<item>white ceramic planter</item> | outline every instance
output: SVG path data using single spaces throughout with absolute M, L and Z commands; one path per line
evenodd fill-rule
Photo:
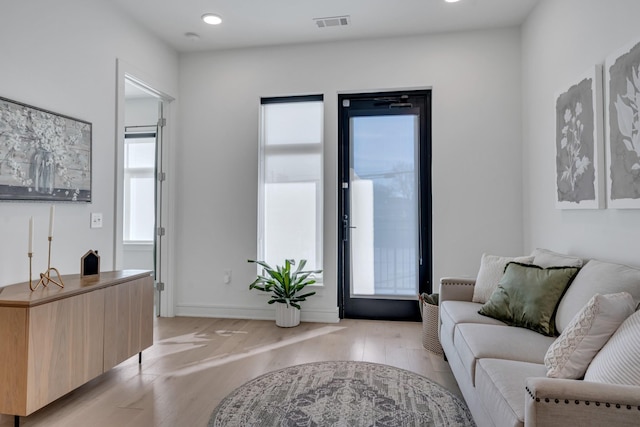
M 276 325 L 280 327 L 293 327 L 299 325 L 300 321 L 300 310 L 294 307 L 281 303 L 275 303 L 276 309 Z

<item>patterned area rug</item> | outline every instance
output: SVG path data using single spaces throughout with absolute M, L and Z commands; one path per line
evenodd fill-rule
M 396 426 L 475 426 L 470 413 L 464 402 L 436 383 L 415 373 L 385 365 L 363 362 L 340 361 L 336 362 L 321 362 L 299 365 L 268 373 L 248 382 L 234 391 L 222 401 L 212 415 L 208 426 L 257 426 L 261 427 L 274 426 L 292 427 L 297 426 L 342 426 L 347 427 Z

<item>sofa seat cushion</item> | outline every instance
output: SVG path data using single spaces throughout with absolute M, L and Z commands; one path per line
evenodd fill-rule
M 499 359 L 480 359 L 478 363 L 476 378 L 476 389 L 479 397 L 488 414 L 492 417 L 496 426 L 523 426 L 525 411 L 525 382 L 528 377 L 546 377 L 546 367 L 541 364 Z
M 576 314 L 581 310 L 596 293 L 607 294 L 622 292 L 627 292 L 632 295 L 636 303 L 640 302 L 640 269 L 635 268 L 624 265 L 605 262 L 591 259 L 578 273 L 562 298 L 558 306 L 555 320 L 557 330 L 561 333 L 568 325 Z
M 477 360 L 487 358 L 511 360 L 541 364 L 544 369 L 544 358 L 548 349 L 555 339 L 554 337 L 548 337 L 524 328 L 502 325 L 494 325 L 463 323 L 457 325 L 454 335 L 454 345 L 465 368 L 467 374 L 475 385 L 476 364 Z M 546 367 L 543 375 L 546 375 Z
M 448 334 L 451 339 L 453 339 L 455 326 L 460 323 L 471 323 L 497 325 L 504 325 L 506 324 L 496 319 L 481 315 L 478 312 L 482 304 L 465 301 L 444 301 L 440 306 L 440 318 L 442 326 L 441 334 Z

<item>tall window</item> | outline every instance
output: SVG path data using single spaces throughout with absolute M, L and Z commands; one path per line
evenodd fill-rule
M 261 125 L 259 165 L 259 221 L 258 252 L 259 258 L 271 264 L 282 264 L 285 259 L 307 259 L 306 269 L 322 269 L 323 203 L 322 183 L 323 179 L 323 95 L 279 98 L 262 98 L 261 103 Z
M 123 220 L 124 230 L 123 239 L 125 243 L 150 243 L 154 241 L 155 216 L 155 168 L 156 146 L 156 135 L 154 127 L 153 132 L 126 132 L 125 137 L 124 164 L 124 216 Z

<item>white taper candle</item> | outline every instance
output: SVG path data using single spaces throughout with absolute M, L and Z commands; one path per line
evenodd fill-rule
M 47 237 L 51 238 L 53 237 L 54 223 L 55 205 L 51 205 L 50 210 L 49 229 L 49 236 Z
M 33 253 L 33 243 L 34 237 L 33 233 L 34 229 L 34 222 L 33 217 L 30 217 L 29 224 L 29 229 L 28 248 L 28 253 Z

